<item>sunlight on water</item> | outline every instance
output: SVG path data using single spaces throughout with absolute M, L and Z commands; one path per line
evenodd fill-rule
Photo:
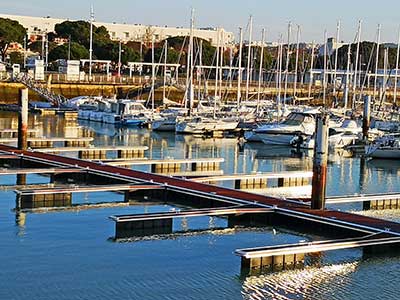
M 314 267 L 308 267 L 303 270 L 288 271 L 255 277 L 248 277 L 243 284 L 242 292 L 243 298 L 251 300 L 256 299 L 325 299 L 323 295 L 330 295 L 329 299 L 341 299 L 334 296 L 334 290 L 346 284 L 348 275 L 356 271 L 359 262 L 348 263 L 326 266 L 320 268 Z
M 392 209 L 394 210 L 386 209 L 384 210 L 373 210 L 359 211 L 355 211 L 351 212 L 354 213 L 362 215 L 386 220 L 396 222 L 400 222 L 400 210 Z
M 163 234 L 157 235 L 159 234 L 145 236 L 141 236 L 126 238 L 117 239 L 116 242 L 135 242 L 163 240 L 175 240 L 180 238 L 193 237 L 204 235 L 216 235 L 214 236 L 233 235 L 242 232 L 269 232 L 271 228 L 257 228 L 247 227 L 245 228 L 238 227 L 234 228 L 220 228 L 200 230 L 191 230 L 179 232 L 175 232 L 170 234 Z

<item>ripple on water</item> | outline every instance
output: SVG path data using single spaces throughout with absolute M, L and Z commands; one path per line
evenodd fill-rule
M 352 262 L 325 266 L 320 268 L 312 267 L 308 267 L 302 270 L 298 270 L 288 271 L 266 275 L 248 277 L 243 284 L 242 293 L 244 299 L 334 299 L 344 299 L 340 297 L 336 296 L 334 292 L 345 288 L 349 279 L 349 275 L 355 271 L 359 262 Z

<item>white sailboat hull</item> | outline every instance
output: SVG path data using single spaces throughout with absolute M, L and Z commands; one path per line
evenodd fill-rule
M 177 123 L 175 127 L 176 133 L 199 134 L 203 134 L 208 132 L 225 131 L 233 130 L 237 128 L 238 122 L 222 121 L 216 120 L 214 121 L 200 122 L 182 121 Z
M 152 126 L 152 130 L 157 131 L 171 131 L 171 132 L 175 131 L 176 123 L 176 121 L 172 120 L 157 120 L 153 122 Z

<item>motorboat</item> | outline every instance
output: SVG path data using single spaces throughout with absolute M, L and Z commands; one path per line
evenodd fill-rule
M 366 147 L 366 155 L 372 158 L 392 159 L 396 159 L 396 160 L 400 159 L 400 134 L 390 134 L 377 139 L 371 144 Z
M 255 133 L 263 143 L 267 144 L 282 145 L 289 145 L 293 138 L 300 134 L 306 136 L 310 136 L 314 133 L 315 129 L 315 115 L 321 112 L 317 109 L 312 110 L 301 112 L 291 112 L 283 122 L 279 123 L 266 124 L 261 126 L 254 130 Z

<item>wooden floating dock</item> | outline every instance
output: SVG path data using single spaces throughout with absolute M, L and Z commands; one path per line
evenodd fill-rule
M 278 187 L 299 186 L 309 185 L 312 177 L 312 172 L 302 172 L 292 171 L 294 172 L 270 173 L 244 174 L 239 174 L 216 176 L 205 177 L 199 178 L 193 178 L 190 180 L 197 182 L 205 183 L 209 183 L 227 181 L 233 181 L 235 189 L 245 189 L 264 188 L 274 186 Z M 275 183 L 271 182 L 276 179 Z
M 156 189 L 163 188 L 163 185 L 140 184 L 120 185 L 109 185 L 101 186 L 103 185 L 89 186 L 82 186 L 60 187 L 56 187 L 44 189 L 26 189 L 16 190 L 16 194 L 26 196 L 31 195 L 42 195 L 53 194 L 74 193 L 78 193 L 101 192 L 115 192 L 126 191 L 141 190 Z
M 53 147 L 54 143 L 61 142 L 62 144 L 63 142 L 65 147 L 76 146 L 82 146 L 86 147 L 93 141 L 93 137 L 68 138 L 64 137 L 28 137 L 27 139 L 28 147 L 33 148 L 38 148 Z M 17 142 L 17 138 L 1 138 L 0 140 L 0 144 L 9 143 L 15 143 Z
M 18 134 L 18 130 L 16 129 L 1 129 L 0 134 L 0 139 L 15 138 L 17 138 Z M 36 137 L 39 132 L 39 130 L 37 129 L 28 129 L 28 137 L 34 138 L 35 137 Z
M 30 174 L 54 174 L 69 173 L 73 173 L 86 172 L 86 170 L 77 168 L 40 168 L 42 169 L 34 168 L 29 168 L 21 169 L 19 168 L 15 169 L 11 169 L 7 168 L 7 169 L 3 168 L 2 170 L 0 167 L 0 175 L 9 175 Z M 14 155 L 13 158 L 15 157 Z
M 220 164 L 225 160 L 222 158 L 192 158 L 190 159 L 145 159 L 141 160 L 137 159 L 131 160 L 125 160 L 121 159 L 117 160 L 103 160 L 102 162 L 112 166 L 132 166 L 149 165 L 152 173 L 173 174 L 176 176 L 208 176 L 200 172 L 220 171 Z M 187 172 L 198 172 L 198 174 L 192 173 Z M 220 175 L 218 174 L 210 174 L 213 175 Z M 184 167 L 188 167 L 185 169 Z
M 31 189 L 30 188 L 24 189 L 19 189 L 15 190 L 20 208 L 32 208 L 55 207 L 67 207 L 72 206 L 72 194 L 75 193 L 108 192 L 124 192 L 124 202 L 129 203 L 130 196 L 133 191 L 146 190 L 162 189 L 164 186 L 153 184 L 129 184 L 125 185 L 115 184 L 117 185 L 93 186 L 71 186 L 39 188 Z
M 235 207 L 227 207 L 211 209 L 182 210 L 171 212 L 155 213 L 141 214 L 125 215 L 109 216 L 115 223 L 116 238 L 125 238 L 135 236 L 139 236 L 157 234 L 163 234 L 172 233 L 173 223 L 173 219 L 178 218 L 198 217 L 207 216 L 224 216 L 250 214 L 264 214 L 273 212 L 273 209 L 254 207 L 245 207 L 241 205 Z
M 398 250 L 400 242 L 400 223 L 334 210 L 326 210 L 312 209 L 306 204 L 300 202 L 260 195 L 213 185 L 172 177 L 129 169 L 72 158 L 37 152 L 18 150 L 10 146 L 0 145 L 0 150 L 5 154 L 19 155 L 19 159 L 32 161 L 57 167 L 85 168 L 90 174 L 102 175 L 107 180 L 113 180 L 141 182 L 143 184 L 159 185 L 163 188 L 138 191 L 134 198 L 139 196 L 145 199 L 162 199 L 192 207 L 198 207 L 212 209 L 230 206 L 246 205 L 250 208 L 266 208 L 272 212 L 232 215 L 236 219 L 230 224 L 251 224 L 255 222 L 263 226 L 276 226 L 304 232 L 308 232 L 328 237 L 333 236 L 348 239 L 360 238 L 359 243 L 366 247 L 369 252 L 380 251 L 387 251 L 388 247 Z M 171 221 L 165 221 L 164 227 L 165 231 L 169 231 Z M 306 250 L 297 248 L 299 256 Z M 339 245 L 334 243 L 329 250 L 339 247 Z M 375 235 L 374 241 L 368 240 L 371 235 Z
M 235 250 L 236 255 L 241 256 L 241 263 L 242 271 L 250 271 L 250 275 L 254 275 L 263 272 L 278 271 L 282 270 L 293 269 L 304 266 L 306 255 L 334 250 L 338 250 L 373 246 L 380 245 L 400 244 L 400 236 L 388 236 L 384 234 L 371 234 L 373 235 L 346 239 L 331 240 L 308 242 L 302 242 L 293 244 L 262 247 L 242 249 Z
M 82 159 L 99 159 L 103 160 L 107 158 L 107 152 L 116 152 L 118 158 L 125 160 L 128 158 L 144 158 L 144 152 L 149 148 L 146 146 L 92 146 L 88 147 L 84 147 L 64 147 L 35 149 L 35 151 L 46 153 L 59 153 L 74 152 L 78 152 L 78 157 Z
M 377 194 L 357 195 L 349 196 L 331 197 L 327 198 L 326 203 L 331 204 L 338 204 L 359 202 L 363 202 L 363 207 L 365 210 L 372 209 L 378 210 L 389 209 L 400 209 L 400 193 L 389 193 L 387 194 Z

